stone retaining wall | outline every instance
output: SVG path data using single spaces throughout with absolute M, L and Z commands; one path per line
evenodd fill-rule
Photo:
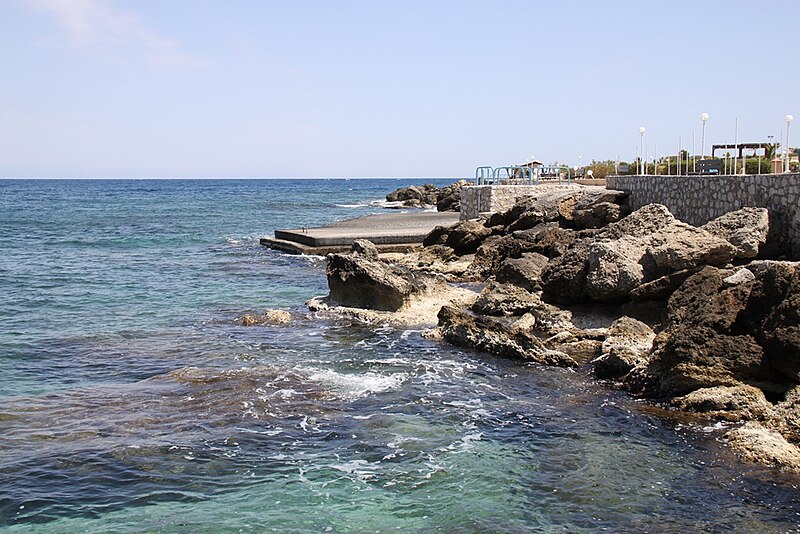
M 461 207 L 460 216 L 461 220 L 477 218 L 482 213 L 492 213 L 506 211 L 512 207 L 518 198 L 540 194 L 556 189 L 580 187 L 575 185 L 562 184 L 514 185 L 503 185 L 464 186 L 461 190 Z
M 608 176 L 607 188 L 630 192 L 629 205 L 633 211 L 652 202 L 666 205 L 677 218 L 693 225 L 701 225 L 725 213 L 744 207 L 764 207 L 769 209 L 773 235 L 796 260 L 800 258 L 800 180 L 800 173 L 783 174 L 730 176 L 655 176 L 651 175 L 635 176 Z

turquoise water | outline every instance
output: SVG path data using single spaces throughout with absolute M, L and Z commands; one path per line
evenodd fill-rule
M 382 210 L 378 199 L 409 180 L 7 181 L 0 182 L 0 531 L 11 532 L 485 532 L 698 531 L 784 532 L 798 529 L 800 506 L 797 477 L 741 464 L 718 442 L 721 429 L 676 417 L 591 380 L 587 372 L 532 366 L 490 357 L 421 338 L 420 332 L 309 315 L 303 301 L 326 292 L 323 258 L 288 256 L 258 246 L 258 236 L 278 228 L 310 226 Z M 294 314 L 288 325 L 243 328 L 235 319 L 268 308 L 282 308 Z

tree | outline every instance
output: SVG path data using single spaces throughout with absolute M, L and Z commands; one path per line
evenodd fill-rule
M 590 165 L 587 165 L 588 169 L 592 171 L 592 177 L 599 179 L 605 179 L 609 175 L 616 173 L 616 163 L 611 160 L 599 161 L 593 160 Z

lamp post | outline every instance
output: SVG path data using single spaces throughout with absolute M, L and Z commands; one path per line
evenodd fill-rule
M 704 137 L 705 125 L 709 117 L 708 113 L 703 112 L 700 116 L 702 124 L 701 137 L 701 160 L 704 159 Z
M 785 118 L 787 125 L 786 144 L 785 153 L 786 155 L 785 172 L 789 172 L 790 168 L 789 133 L 790 125 L 794 118 L 791 114 L 787 114 Z
M 639 167 L 639 174 L 642 175 L 643 173 L 643 157 L 644 153 L 643 146 L 643 136 L 646 131 L 645 127 L 639 127 L 640 137 L 640 144 Z

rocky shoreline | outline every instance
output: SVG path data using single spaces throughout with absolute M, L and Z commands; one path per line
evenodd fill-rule
M 576 187 L 521 199 L 509 211 L 432 230 L 421 249 L 412 253 L 380 255 L 369 241 L 358 241 L 350 253 L 329 255 L 327 270 L 330 296 L 308 302 L 312 311 L 345 314 L 367 322 L 379 321 L 428 326 L 425 335 L 467 348 L 540 364 L 591 369 L 595 377 L 676 410 L 701 413 L 719 420 L 743 423 L 724 434 L 727 441 L 744 459 L 800 473 L 800 263 L 764 256 L 777 248 L 768 243 L 770 214 L 762 208 L 743 208 L 696 228 L 679 221 L 663 205 L 651 204 L 629 214 L 624 192 Z
M 400 188 L 386 195 L 386 201 L 390 203 L 387 207 L 399 209 L 408 208 L 429 208 L 436 207 L 437 211 L 460 211 L 461 187 L 468 184 L 464 179 L 452 184 L 439 188 L 431 184 L 425 184 L 421 186 L 414 185 Z

